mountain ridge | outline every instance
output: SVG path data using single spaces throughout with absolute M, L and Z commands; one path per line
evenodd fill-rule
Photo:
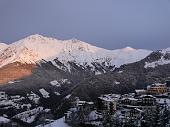
M 61 61 L 66 64 L 69 61 L 74 61 L 79 64 L 82 65 L 86 64 L 91 65 L 92 62 L 98 62 L 100 63 L 105 62 L 105 59 L 109 59 L 112 66 L 121 66 L 119 65 L 135 62 L 142 59 L 151 53 L 152 51 L 140 49 L 134 49 L 130 47 L 122 48 L 124 49 L 109 50 L 97 47 L 87 43 L 81 41 L 76 39 L 67 40 L 61 41 L 63 40 L 56 40 L 58 39 L 44 37 L 41 35 L 35 34 L 37 35 L 32 35 L 23 39 L 8 45 L 6 49 L 3 49 L 2 53 L 0 53 L 0 67 L 1 67 L 8 64 L 14 62 L 29 63 L 35 63 L 40 61 L 43 59 L 47 61 L 52 61 L 57 58 Z M 4 54 L 8 54 L 9 57 L 4 56 Z M 25 51 L 24 53 L 22 52 Z

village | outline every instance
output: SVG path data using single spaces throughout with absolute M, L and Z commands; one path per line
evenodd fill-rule
M 26 95 L 26 97 L 19 95 L 8 95 L 3 91 L 1 91 L 0 94 L 0 126 L 9 127 L 17 127 L 30 126 L 35 122 L 37 118 L 41 119 L 41 117 L 44 117 L 45 119 L 45 115 L 48 115 L 50 111 L 50 109 L 45 109 L 41 106 L 39 104 L 40 97 L 36 94 L 32 92 Z M 44 122 L 46 122 L 45 120 Z
M 149 85 L 148 85 L 146 89 L 137 89 L 132 93 L 122 95 L 118 94 L 110 94 L 102 95 L 98 98 L 96 102 L 89 102 L 83 101 L 81 100 L 77 97 L 73 103 L 73 105 L 67 113 L 65 113 L 65 122 L 69 124 L 71 126 L 78 126 L 76 125 L 82 126 L 103 127 L 107 126 L 111 127 L 113 126 L 120 127 L 124 126 L 145 127 L 157 127 L 155 126 L 164 127 L 169 127 L 170 125 L 170 81 L 165 82 L 167 83 L 156 83 Z
M 63 118 L 64 122 L 73 127 L 73 126 L 103 127 L 111 126 L 122 127 L 127 127 L 131 126 L 138 127 L 153 127 L 157 126 L 168 127 L 170 126 L 170 81 L 166 81 L 166 83 L 155 83 L 147 86 L 146 89 L 136 89 L 133 93 L 123 94 L 107 94 L 99 96 L 96 101 L 92 102 L 82 100 L 78 97 L 71 97 L 70 101 L 71 101 L 70 109 L 65 113 Z M 40 96 L 32 92 L 26 95 L 25 97 L 20 95 L 8 95 L 2 91 L 0 93 L 0 125 L 7 126 L 12 126 L 16 127 L 23 126 L 43 125 L 50 124 L 54 121 L 53 116 L 50 111 L 52 109 L 47 109 L 41 106 L 40 101 Z M 44 96 L 44 91 L 43 93 L 43 97 L 45 98 L 49 97 Z M 67 99 L 72 95 L 68 95 Z

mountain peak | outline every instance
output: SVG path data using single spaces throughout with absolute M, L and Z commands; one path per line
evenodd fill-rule
M 33 35 L 28 36 L 21 40 L 33 40 L 31 41 L 39 40 L 43 40 L 48 38 L 39 34 L 35 34 Z
M 35 34 L 28 36 L 28 38 L 43 38 L 45 36 L 38 34 Z
M 35 35 L 31 35 L 27 37 L 26 37 L 23 39 L 18 41 L 19 43 L 30 42 L 41 42 L 39 43 L 49 42 L 60 41 L 54 38 L 47 37 L 39 34 L 33 34 Z
M 109 50 L 97 47 L 85 42 L 79 40 L 74 38 L 69 40 L 59 40 L 52 38 L 45 37 L 41 35 L 37 34 L 26 37 L 26 38 L 23 39 L 9 45 L 8 46 L 8 50 L 4 51 L 0 56 L 0 62 L 1 60 L 0 67 L 6 65 L 13 62 L 30 63 L 32 62 L 35 63 L 42 60 L 43 59 L 47 61 L 52 61 L 57 58 L 62 62 L 75 61 L 79 64 L 81 64 L 88 63 L 90 66 L 92 62 L 97 62 L 101 63 L 104 62 L 109 59 L 112 65 L 120 66 L 121 65 L 127 63 L 135 62 L 144 58 L 151 52 L 149 51 L 137 50 L 130 47 L 127 47 L 122 50 L 123 49 L 113 50 Z M 138 51 L 134 53 L 133 51 Z
M 6 48 L 7 48 L 8 45 L 4 43 L 0 43 L 0 50 L 2 50 Z
M 165 54 L 166 53 L 170 53 L 170 47 L 169 47 L 165 49 L 160 50 L 162 51 L 161 52 Z
M 81 41 L 76 38 L 73 38 L 69 40 L 74 43 L 80 42 Z
M 129 46 L 126 47 L 121 50 L 128 52 L 130 51 L 134 51 L 137 50 Z

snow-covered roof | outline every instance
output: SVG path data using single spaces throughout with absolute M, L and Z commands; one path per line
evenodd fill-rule
M 138 108 L 136 108 L 134 109 L 140 112 L 144 112 L 144 111 Z
M 78 105 L 81 106 L 79 105 L 83 105 L 87 102 L 85 101 L 78 101 Z
M 49 124 L 43 126 L 46 127 L 71 127 L 64 122 L 64 118 L 65 117 L 61 118 L 57 120 L 56 120 L 53 122 Z M 35 126 L 37 127 L 41 127 L 43 125 L 38 125 L 40 126 Z
M 156 83 L 153 85 L 158 86 L 167 85 L 164 83 Z
M 117 101 L 120 97 L 120 95 L 118 94 L 105 94 L 107 95 L 103 95 L 98 98 L 102 100 L 105 101 Z
M 0 91 L 0 94 L 5 94 L 5 92 L 4 91 Z
M 138 93 L 142 92 L 146 92 L 146 90 L 142 89 L 136 89 L 135 92 Z
M 43 88 L 41 89 L 39 89 L 39 91 L 43 96 L 44 98 L 48 98 L 49 97 L 49 93 Z
M 65 97 L 67 99 L 69 99 L 71 96 L 71 94 L 70 94 Z
M 60 87 L 61 86 L 59 82 L 56 80 L 54 80 L 49 83 L 53 86 L 55 86 Z
M 92 105 L 95 103 L 93 102 L 86 102 L 87 104 Z
M 165 104 L 166 103 L 169 107 L 170 105 L 170 99 L 168 98 L 158 98 L 156 99 L 157 103 L 161 104 Z
M 166 83 L 155 83 L 151 85 L 149 85 L 148 84 L 147 89 L 150 89 L 152 87 L 166 87 Z
M 121 99 L 122 100 L 126 100 L 127 99 L 133 101 L 137 101 L 139 99 L 134 98 L 126 97 Z
M 107 102 L 111 101 L 109 102 L 114 101 L 112 98 L 102 97 L 100 97 L 98 98 L 104 101 L 109 101 Z
M 152 95 L 142 95 L 140 96 L 141 98 L 146 97 L 155 98 L 157 98 Z

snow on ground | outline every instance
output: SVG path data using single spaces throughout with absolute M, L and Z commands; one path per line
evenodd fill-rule
M 151 67 L 149 68 L 154 68 L 159 65 L 161 65 L 170 64 L 170 59 L 166 59 L 164 58 L 165 56 L 170 54 L 170 48 L 165 48 L 167 49 L 163 49 L 158 52 L 162 54 L 161 60 L 160 58 L 158 61 L 155 61 L 150 63 L 146 62 L 144 67 L 146 68 Z
M 95 71 L 95 75 L 99 75 L 102 74 L 100 71 Z
M 123 71 L 119 71 L 118 73 L 123 73 Z
M 6 123 L 10 122 L 10 120 L 4 117 L 0 116 L 0 123 Z
M 95 109 L 93 112 L 92 110 L 90 114 L 89 115 L 89 120 L 95 120 L 103 117 L 101 116 L 103 115 L 99 114 Z
M 146 62 L 144 67 L 146 68 L 150 68 L 148 67 L 153 68 L 154 68 L 159 65 L 161 65 L 170 64 L 170 60 L 167 60 L 162 57 L 161 58 L 161 59 L 157 61 L 153 62 L 150 63 Z
M 69 99 L 71 96 L 71 94 L 70 94 L 65 97 L 67 99 Z
M 62 86 L 60 85 L 67 83 L 68 84 L 72 83 L 67 79 L 59 79 L 61 80 L 56 81 L 58 80 L 54 80 L 49 83 L 53 86 L 60 87 Z
M 158 103 L 162 105 L 164 104 L 167 105 L 167 106 L 170 111 L 170 99 L 168 98 L 158 98 L 156 99 L 157 103 Z
M 115 82 L 116 85 L 120 84 L 120 82 L 116 81 Z
M 6 48 L 8 47 L 8 45 L 4 43 L 0 43 L 0 52 Z
M 106 95 L 102 95 L 98 98 L 100 99 L 108 102 L 113 101 L 117 101 L 120 97 L 120 95 L 118 94 L 104 94 Z
M 8 106 L 10 105 L 13 106 L 17 104 L 15 103 L 11 100 L 2 100 L 1 102 L 0 100 L 0 105 L 3 106 Z
M 67 79 L 61 79 L 58 81 L 62 84 L 66 84 L 64 83 L 70 84 L 71 82 Z
M 70 127 L 71 126 L 69 126 L 64 122 L 64 118 L 61 118 L 51 123 L 44 126 L 42 127 Z M 42 125 L 40 125 L 38 126 L 36 127 L 41 127 L 43 126 Z
M 27 97 L 32 101 L 34 101 L 34 103 L 38 104 L 39 102 L 40 97 L 36 94 L 31 91 L 31 93 L 26 95 L 28 96 Z
M 58 92 L 54 92 L 56 96 L 57 94 L 57 96 L 62 95 Z
M 43 88 L 41 89 L 39 89 L 39 91 L 43 96 L 45 98 L 49 98 L 50 97 L 48 92 Z

